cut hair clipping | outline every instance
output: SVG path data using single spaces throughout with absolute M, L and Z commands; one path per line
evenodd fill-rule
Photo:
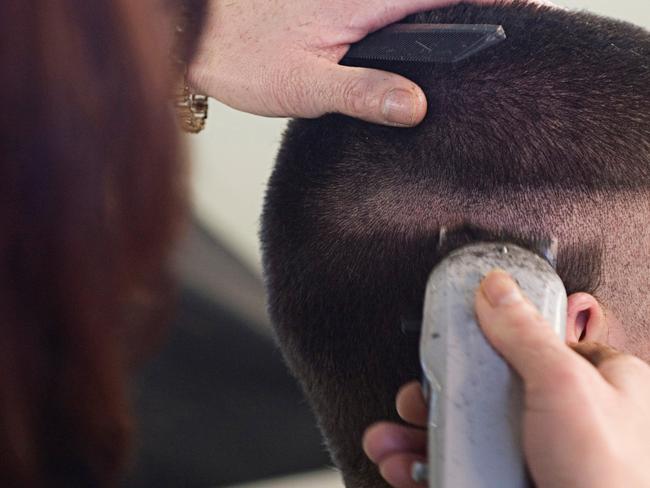
M 350 64 L 354 64 L 354 60 L 368 60 L 437 63 L 455 63 L 466 59 L 506 40 L 506 33 L 501 25 L 474 24 L 396 24 L 371 34 L 351 47 L 344 59 Z

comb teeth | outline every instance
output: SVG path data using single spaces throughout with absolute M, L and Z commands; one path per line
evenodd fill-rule
M 502 25 L 475 24 L 396 24 L 370 35 L 352 46 L 346 56 L 348 60 L 358 59 L 410 62 L 447 63 L 457 63 L 507 39 Z

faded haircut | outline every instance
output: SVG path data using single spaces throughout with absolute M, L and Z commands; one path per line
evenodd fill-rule
M 570 292 L 590 291 L 625 320 L 635 324 L 635 343 L 647 342 L 647 314 L 628 312 L 625 304 L 648 295 L 650 234 L 647 228 L 650 180 L 650 33 L 632 25 L 592 15 L 519 3 L 483 7 L 463 5 L 410 17 L 407 22 L 502 24 L 509 38 L 504 43 L 456 65 L 367 62 L 366 66 L 398 72 L 424 88 L 429 102 L 429 114 L 419 127 L 409 130 L 382 127 L 338 115 L 290 123 L 268 190 L 262 230 L 265 272 L 273 323 L 288 365 L 301 384 L 315 412 L 333 458 L 349 487 L 386 486 L 361 450 L 363 429 L 379 419 L 396 419 L 394 396 L 400 385 L 419 376 L 418 339 L 402 334 L 400 323 L 421 309 L 426 278 L 443 254 L 437 247 L 441 227 L 483 229 L 479 234 L 465 233 L 471 239 L 514 235 L 520 240 L 554 236 L 560 241 L 558 271 Z

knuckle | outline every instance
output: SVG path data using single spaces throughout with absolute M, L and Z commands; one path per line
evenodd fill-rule
M 581 368 L 571 364 L 562 364 L 551 368 L 543 374 L 537 375 L 537 382 L 526 384 L 527 393 L 532 394 L 548 394 L 552 393 L 560 396 L 569 395 L 573 397 L 589 397 L 589 376 L 585 374 Z M 545 354 L 541 350 L 539 354 Z
M 389 23 L 394 16 L 394 12 L 398 10 L 398 3 L 393 0 L 373 0 L 371 3 L 366 0 L 356 0 L 348 2 L 348 14 L 343 20 L 346 31 L 362 35 L 366 34 L 370 31 Z
M 366 32 L 369 22 L 368 17 L 369 17 L 368 13 L 369 7 L 367 3 L 368 2 L 355 0 L 349 2 L 347 6 L 347 15 L 341 19 L 341 23 L 347 32 L 357 33 L 361 34 Z
M 346 112 L 355 114 L 365 112 L 372 108 L 371 98 L 372 99 L 370 84 L 366 80 L 359 78 L 352 78 L 344 83 L 341 92 L 343 107 L 346 111 Z
M 543 327 L 545 323 L 545 319 L 537 309 L 526 302 L 524 305 L 520 305 L 514 306 L 508 309 L 504 310 L 509 327 L 518 333 L 525 334 L 531 334 L 539 332 L 536 328 Z
M 309 100 L 308 91 L 308 83 L 306 79 L 308 75 L 302 63 L 292 63 L 287 65 L 284 69 L 279 69 L 269 74 L 268 79 L 264 82 L 267 84 L 270 97 L 264 102 L 268 105 L 269 111 L 290 116 L 298 116 L 311 115 L 306 113 L 309 111 L 305 106 Z

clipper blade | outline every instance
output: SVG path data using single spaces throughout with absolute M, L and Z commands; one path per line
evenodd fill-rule
M 372 34 L 352 46 L 344 59 L 349 64 L 354 64 L 353 60 L 373 60 L 434 63 L 455 63 L 466 59 L 506 39 L 506 33 L 501 25 L 475 24 L 396 24 Z
M 557 267 L 558 241 L 556 237 L 548 236 L 515 235 L 515 233 L 504 231 L 488 231 L 479 227 L 469 224 L 466 224 L 450 228 L 443 226 L 440 229 L 438 239 L 437 254 L 443 258 L 453 251 L 471 243 L 482 242 L 509 242 L 520 246 L 535 253 L 546 260 L 555 270 Z

